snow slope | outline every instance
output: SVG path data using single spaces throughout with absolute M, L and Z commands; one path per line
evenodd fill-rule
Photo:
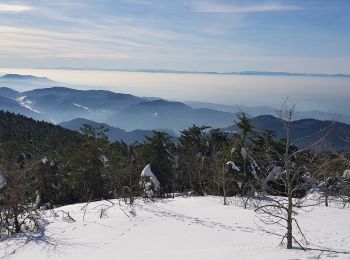
M 44 233 L 30 236 L 20 236 L 0 242 L 0 259 L 104 259 L 130 260 L 135 259 L 159 260 L 188 259 L 195 260 L 254 259 L 350 259 L 350 231 L 349 227 L 350 209 L 345 209 L 318 207 L 311 212 L 300 216 L 300 223 L 304 228 L 305 233 L 310 242 L 309 250 L 305 252 L 299 249 L 287 250 L 284 245 L 279 245 L 280 237 L 268 235 L 256 226 L 258 220 L 254 210 L 245 210 L 234 203 L 228 206 L 222 206 L 222 198 L 214 197 L 199 197 L 185 198 L 180 197 L 173 199 L 159 200 L 154 203 L 137 200 L 133 209 L 125 205 L 119 205 L 117 200 L 112 201 L 117 204 L 109 209 L 103 218 L 99 217 L 101 208 L 108 208 L 111 204 L 106 201 L 92 203 L 88 205 L 85 217 L 83 208 L 84 204 L 77 204 L 55 209 L 57 215 L 55 218 L 50 210 L 45 213 L 49 222 Z M 65 220 L 63 211 L 68 212 L 76 221 Z

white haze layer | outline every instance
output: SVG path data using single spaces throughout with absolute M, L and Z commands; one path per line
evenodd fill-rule
M 295 104 L 298 110 L 317 110 L 329 112 L 336 112 L 350 115 L 350 106 L 348 102 L 350 98 L 350 78 L 314 77 L 270 76 L 213 75 L 203 74 L 150 73 L 138 72 L 75 70 L 41 69 L 22 69 L 4 68 L 0 70 L 0 74 L 13 73 L 47 77 L 53 80 L 70 84 L 79 89 L 102 89 L 131 94 L 139 96 L 158 97 L 174 100 L 183 101 L 191 100 L 225 104 L 236 104 L 252 106 L 268 105 L 279 108 L 287 97 L 290 104 Z M 24 85 L 21 90 L 28 90 Z

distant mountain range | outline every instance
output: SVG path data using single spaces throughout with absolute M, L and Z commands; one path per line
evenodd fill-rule
M 107 91 L 96 90 L 86 91 L 77 90 L 59 87 L 53 87 L 44 89 L 36 89 L 31 91 L 21 92 L 17 92 L 15 96 L 7 97 L 2 96 L 2 94 L 9 96 L 9 89 L 5 88 L 0 88 L 0 95 L 6 102 L 0 102 L 0 109 L 16 112 L 36 119 L 40 119 L 55 122 L 69 121 L 75 118 L 86 118 L 90 120 L 105 122 L 110 125 L 128 130 L 145 129 L 149 130 L 163 128 L 167 128 L 177 131 L 181 130 L 195 124 L 200 125 L 204 124 L 222 127 L 231 123 L 235 119 L 235 114 L 208 109 L 196 109 L 179 102 L 173 102 L 161 100 L 153 100 L 149 101 L 138 97 L 125 94 L 119 94 Z
M 37 77 L 29 75 L 7 74 L 0 77 L 0 87 L 15 88 L 13 89 L 26 90 L 50 86 L 66 86 L 66 84 L 54 81 L 51 80 L 45 77 Z
M 194 108 L 205 108 L 232 113 L 239 113 L 243 112 L 252 117 L 263 115 L 270 115 L 277 116 L 279 111 L 275 108 L 267 106 L 253 106 L 231 105 L 226 105 L 211 103 L 191 101 L 185 101 L 184 103 Z M 350 124 L 350 116 L 335 113 L 319 111 L 300 111 L 296 110 L 293 116 L 295 120 L 310 118 L 321 120 L 326 120 L 337 121 L 346 123 Z
M 37 78 L 30 76 L 23 76 L 11 74 L 0 77 L 0 84 L 11 81 L 12 83 L 25 85 L 27 81 L 33 85 L 35 80 L 40 83 L 46 82 L 49 87 L 20 92 L 5 86 L 0 87 L 0 95 L 7 100 L 0 103 L 0 109 L 17 112 L 35 119 L 39 119 L 57 123 L 71 120 L 77 118 L 84 118 L 98 122 L 104 122 L 114 127 L 118 127 L 129 131 L 137 129 L 143 129 L 147 130 L 158 129 L 170 129 L 177 132 L 194 124 L 201 125 L 211 125 L 217 127 L 224 127 L 230 124 L 237 117 L 232 113 L 204 108 L 193 108 L 183 103 L 154 98 L 146 98 L 125 94 L 101 90 L 80 90 L 64 87 L 50 86 L 55 83 L 45 78 Z M 5 77 L 6 81 L 2 81 Z
M 227 131 L 236 131 L 232 125 L 237 118 L 236 112 L 245 112 L 251 117 L 256 129 L 260 131 L 266 129 L 274 131 L 278 137 L 283 137 L 283 122 L 279 119 L 269 115 L 277 115 L 277 109 L 266 106 L 253 107 L 234 105 L 224 105 L 191 101 L 185 102 L 176 102 L 154 97 L 139 97 L 127 94 L 101 90 L 80 90 L 54 85 L 58 83 L 46 78 L 39 78 L 27 75 L 8 74 L 0 78 L 0 109 L 21 114 L 31 118 L 57 123 L 64 122 L 60 124 L 68 129 L 77 130 L 85 123 L 96 125 L 103 123 L 108 125 L 110 129 L 109 136 L 111 140 L 123 140 L 128 143 L 144 141 L 144 136 L 152 134 L 152 129 L 165 129 L 171 135 L 178 135 L 180 131 L 193 125 L 207 125 L 217 128 L 223 128 Z M 304 146 L 322 136 L 327 132 L 327 142 L 338 149 L 345 148 L 348 144 L 347 139 L 349 135 L 349 126 L 344 123 L 318 120 L 330 120 L 350 123 L 350 118 L 342 115 L 316 111 L 296 111 L 295 116 L 298 121 L 293 122 L 293 139 L 297 144 Z M 5 84 L 14 84 L 26 89 L 29 86 L 36 85 L 36 89 L 25 91 L 17 91 Z M 336 130 L 328 132 L 330 127 Z
M 9 74 L 7 74 L 5 75 L 4 75 L 0 78 L 1 82 L 5 82 L 7 81 L 12 82 L 16 81 L 17 82 L 30 83 L 42 85 L 48 85 L 57 83 L 45 77 L 38 77 L 30 75 Z
M 141 143 L 145 140 L 145 136 L 152 137 L 154 133 L 152 130 L 134 130 L 129 132 L 119 128 L 113 127 L 109 125 L 103 123 L 99 123 L 89 120 L 82 118 L 77 118 L 72 120 L 65 122 L 60 123 L 59 125 L 67 129 L 75 131 L 80 131 L 80 128 L 85 124 L 89 125 L 96 128 L 101 126 L 105 126 L 108 130 L 107 134 L 110 141 L 123 141 L 126 143 L 131 144 L 137 142 Z M 169 130 L 165 129 L 157 129 L 160 131 L 166 132 L 175 139 L 175 134 Z
M 73 70 L 80 70 L 84 71 L 88 70 L 99 71 L 110 71 L 133 72 L 157 73 L 181 74 L 201 74 L 224 75 L 236 75 L 259 76 L 279 76 L 302 77 L 335 77 L 350 78 L 350 74 L 344 74 L 336 73 L 338 74 L 322 73 L 296 73 L 290 72 L 268 71 L 251 71 L 229 72 L 205 71 L 192 71 L 182 70 L 160 69 L 149 69 L 145 68 L 127 69 L 120 68 L 112 69 L 103 68 L 85 67 L 81 68 L 73 67 L 56 67 L 52 68 L 37 68 L 40 69 L 50 69 Z
M 337 150 L 350 149 L 350 125 L 334 121 L 324 121 L 312 119 L 304 119 L 291 122 L 291 139 L 299 148 L 311 147 L 315 149 L 327 150 L 332 149 Z M 258 116 L 251 119 L 255 131 L 262 132 L 266 130 L 273 131 L 276 137 L 281 138 L 286 138 L 286 132 L 284 124 L 282 120 L 273 116 L 267 115 Z M 239 130 L 236 125 L 232 125 L 223 129 L 223 130 L 229 132 L 238 132 Z

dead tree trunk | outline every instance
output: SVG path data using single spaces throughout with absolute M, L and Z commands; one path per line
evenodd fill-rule
M 287 236 L 287 248 L 290 249 L 292 248 L 293 244 L 292 245 L 293 239 L 293 227 L 292 223 L 293 217 L 292 218 L 293 207 L 292 196 L 290 195 L 288 195 L 288 202 L 287 219 L 287 233 L 286 238 Z
M 226 181 L 225 177 L 226 179 L 225 172 L 226 172 L 225 168 L 225 164 L 223 164 L 222 171 L 222 185 L 223 191 L 224 205 L 228 205 L 227 201 L 226 190 Z

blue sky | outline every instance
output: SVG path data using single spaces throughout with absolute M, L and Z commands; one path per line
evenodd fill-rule
M 215 71 L 233 71 L 256 70 L 325 73 L 350 73 L 350 0 L 271 0 L 262 1 L 252 0 L 168 0 L 44 0 L 12 1 L 0 0 L 0 67 L 82 67 L 117 68 L 148 68 Z

